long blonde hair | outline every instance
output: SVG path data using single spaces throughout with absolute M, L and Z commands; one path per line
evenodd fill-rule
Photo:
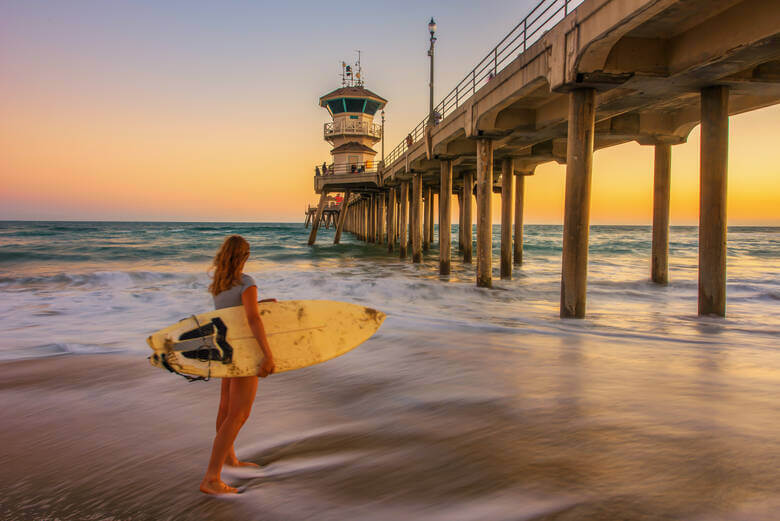
M 212 265 L 213 272 L 212 281 L 208 289 L 211 294 L 215 295 L 232 287 L 240 283 L 242 273 L 241 270 L 244 264 L 249 257 L 250 253 L 250 247 L 248 242 L 240 235 L 231 235 L 225 239 L 222 245 L 215 256 Z

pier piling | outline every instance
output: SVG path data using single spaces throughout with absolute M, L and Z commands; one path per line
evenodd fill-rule
M 523 245 L 524 193 L 525 195 L 524 181 L 526 176 L 531 174 L 522 172 L 516 175 L 515 184 L 514 231 L 514 244 L 513 253 L 515 265 L 522 265 L 523 261 Z
M 346 189 L 344 195 L 339 212 L 337 225 L 335 234 L 334 239 L 334 244 L 339 244 L 342 232 L 348 211 L 348 205 L 351 192 L 349 189 Z
M 421 224 L 421 210 L 422 188 L 422 174 L 418 172 L 414 172 L 412 182 L 412 216 L 411 220 L 412 228 L 411 232 L 412 240 L 412 261 L 419 264 L 422 260 L 422 254 L 421 233 L 422 229 Z
M 408 247 L 407 230 L 408 208 L 409 196 L 408 197 L 409 187 L 409 181 L 402 181 L 401 184 L 400 203 L 399 246 L 399 255 L 400 259 L 405 259 L 407 256 Z
M 669 280 L 668 263 L 670 204 L 670 180 L 671 158 L 671 145 L 666 143 L 657 143 L 654 147 L 654 176 L 653 209 L 652 249 L 651 270 L 651 278 L 653 282 L 660 284 L 667 284 Z
M 595 89 L 589 88 L 582 88 L 570 91 L 569 98 L 565 199 L 560 314 L 561 318 L 584 318 L 586 305 L 587 268 L 590 200 L 593 149 L 594 145 Z
M 387 202 L 387 237 L 388 253 L 392 253 L 394 251 L 395 235 L 395 188 L 391 188 L 387 194 L 388 201 Z
M 312 223 L 312 227 L 307 245 L 311 246 L 315 244 L 318 230 L 320 225 L 325 204 L 327 197 L 327 193 L 324 189 L 321 194 L 316 213 L 315 217 Z
M 449 275 L 451 270 L 451 226 L 452 160 L 443 160 L 440 165 L 439 218 L 440 275 Z
M 472 264 L 473 231 L 472 206 L 474 181 L 473 172 L 466 172 L 463 177 L 463 218 L 463 263 L 468 264 Z
M 493 143 L 491 139 L 483 138 L 477 140 L 477 270 L 476 283 L 478 287 L 492 287 L 492 199 L 493 177 Z
M 425 186 L 423 189 L 423 234 L 422 247 L 423 251 L 428 251 L 430 247 L 430 237 L 431 199 L 432 191 L 430 186 Z
M 508 280 L 512 278 L 512 217 L 514 190 L 513 184 L 514 178 L 513 165 L 514 161 L 510 158 L 505 158 L 502 162 L 502 179 L 501 202 L 501 251 L 500 278 Z
M 727 230 L 726 207 L 728 144 L 728 86 L 713 86 L 705 88 L 701 91 L 700 192 L 698 315 L 714 314 L 725 317 L 726 297 L 726 240 Z

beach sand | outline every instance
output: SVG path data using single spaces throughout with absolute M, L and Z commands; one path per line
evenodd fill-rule
M 192 383 L 149 366 L 143 355 L 96 355 L 64 356 L 0 364 L 0 421 L 2 433 L 0 520 L 292 520 L 398 519 L 465 520 L 776 520 L 780 479 L 780 442 L 777 437 L 776 370 L 748 373 L 716 352 L 709 357 L 706 349 L 664 360 L 644 357 L 640 348 L 527 336 L 522 341 L 536 349 L 517 347 L 517 335 L 459 334 L 458 346 L 442 346 L 435 334 L 408 332 L 382 335 L 375 342 L 327 364 L 262 379 L 253 413 L 237 440 L 238 457 L 260 463 L 264 468 L 225 476 L 229 482 L 248 487 L 239 497 L 211 498 L 198 492 L 213 438 L 220 382 Z

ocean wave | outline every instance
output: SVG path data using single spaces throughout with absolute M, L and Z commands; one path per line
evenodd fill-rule
M 50 343 L 21 348 L 0 350 L 0 361 L 21 360 L 25 359 L 38 358 L 67 355 L 87 355 L 116 353 L 122 350 L 113 347 L 91 344 L 69 343 Z
M 146 271 L 99 271 L 90 273 L 60 273 L 51 275 L 10 277 L 0 277 L 0 289 L 7 289 L 32 288 L 69 286 L 76 287 L 99 285 L 120 285 L 165 281 L 176 279 L 192 278 L 192 274 L 171 273 Z

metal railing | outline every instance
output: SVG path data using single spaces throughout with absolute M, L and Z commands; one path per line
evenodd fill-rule
M 380 162 L 374 161 L 369 161 L 367 162 L 325 165 L 324 170 L 322 165 L 315 166 L 315 176 L 345 175 L 348 174 L 373 174 L 377 173 Z
M 324 124 L 324 137 L 326 140 L 331 137 L 339 135 L 363 135 L 381 139 L 382 135 L 382 130 L 381 125 L 364 121 L 344 120 L 345 121 L 333 122 Z
M 434 108 L 434 121 L 443 119 L 455 110 L 498 74 L 510 63 L 524 52 L 550 29 L 558 23 L 584 0 L 541 0 L 530 12 L 527 16 L 518 23 Z M 429 118 L 428 114 L 385 158 L 385 164 L 389 166 L 402 157 L 404 153 L 423 137 Z

